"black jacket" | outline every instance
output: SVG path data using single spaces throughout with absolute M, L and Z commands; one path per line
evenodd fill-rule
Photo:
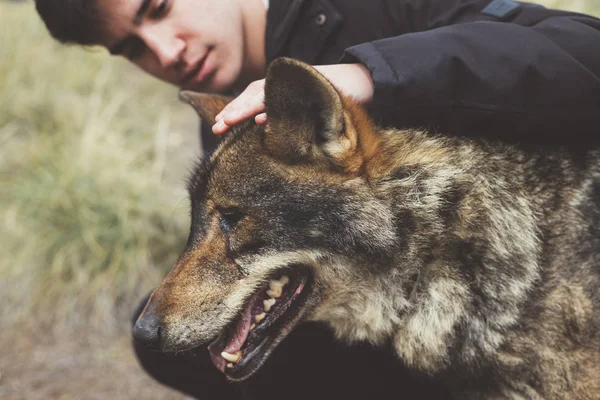
M 558 143 L 575 146 L 600 140 L 600 20 L 587 15 L 550 9 L 537 5 L 503 0 L 271 0 L 267 20 L 266 47 L 267 63 L 280 56 L 293 57 L 315 65 L 323 64 L 361 62 L 370 70 L 375 84 L 375 95 L 369 110 L 378 123 L 399 127 L 423 127 L 445 134 L 482 136 L 526 143 Z
M 445 134 L 486 136 L 528 142 L 559 142 L 567 144 L 590 139 L 581 135 L 595 132 L 595 139 L 600 142 L 600 20 L 583 14 L 547 9 L 539 5 L 519 3 L 507 0 L 273 0 L 268 14 L 267 47 L 268 62 L 279 56 L 290 56 L 314 64 L 327 64 L 340 62 L 361 62 L 370 70 L 375 84 L 375 94 L 371 109 L 380 123 L 402 127 L 420 126 L 438 130 Z

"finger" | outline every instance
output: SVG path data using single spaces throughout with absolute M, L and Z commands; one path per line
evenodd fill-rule
M 223 119 L 227 125 L 235 125 L 263 111 L 264 111 L 265 107 L 262 98 L 253 98 L 245 102 L 244 105 L 239 108 L 223 114 Z
M 255 122 L 260 125 L 265 125 L 267 122 L 267 114 L 265 113 L 260 113 L 262 114 L 258 114 L 255 118 Z
M 219 120 L 212 126 L 212 130 L 214 134 L 219 135 L 221 135 L 227 132 L 227 130 L 231 127 L 226 124 L 225 124 L 223 120 Z
M 239 100 L 235 99 L 232 101 L 223 108 L 215 117 L 215 121 L 218 121 L 223 119 L 223 115 L 226 115 L 235 112 L 238 101 Z
M 234 125 L 257 114 L 265 110 L 264 99 L 264 80 L 252 82 L 243 93 L 231 103 L 230 102 L 231 107 L 226 107 L 221 116 L 228 125 Z
M 248 93 L 243 92 L 235 98 L 224 107 L 215 117 L 216 121 L 223 119 L 225 116 L 230 115 L 237 113 L 240 108 L 244 107 Z

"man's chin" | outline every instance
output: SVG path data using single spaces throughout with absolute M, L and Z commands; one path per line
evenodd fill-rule
M 233 84 L 232 80 L 228 79 L 224 79 L 215 71 L 210 74 L 201 82 L 191 82 L 181 87 L 182 90 L 191 90 L 197 92 L 207 93 L 214 94 L 229 94 L 233 92 Z

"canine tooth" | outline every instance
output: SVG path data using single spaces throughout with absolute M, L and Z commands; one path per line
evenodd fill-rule
M 230 362 L 232 363 L 236 363 L 241 359 L 242 355 L 242 351 L 240 350 L 239 350 L 232 354 L 226 352 L 222 352 L 221 355 L 225 360 Z
M 273 288 L 271 287 L 267 292 L 266 291 L 267 295 L 273 298 L 278 298 L 280 297 L 282 293 L 282 289 L 281 287 Z
M 228 363 L 227 366 L 229 368 L 233 368 L 234 367 L 233 363 Z
M 282 293 L 282 289 L 289 281 L 289 277 L 285 275 L 278 280 L 271 280 L 269 283 L 269 290 L 267 290 L 266 294 L 273 298 L 278 298 L 280 297 Z
M 271 280 L 269 283 L 269 287 L 272 289 L 280 288 L 284 285 L 278 280 Z
M 256 315 L 255 318 L 256 323 L 258 323 L 264 319 L 266 315 L 264 312 L 263 313 Z
M 268 312 L 275 303 L 277 301 L 273 298 L 262 301 L 264 305 L 264 310 Z
M 289 278 L 285 275 L 278 280 L 271 280 L 269 284 L 270 288 L 274 289 L 276 288 L 280 288 L 284 286 L 288 283 L 289 283 Z
M 249 332 L 250 332 L 255 328 L 256 324 L 254 323 L 252 323 L 249 328 Z

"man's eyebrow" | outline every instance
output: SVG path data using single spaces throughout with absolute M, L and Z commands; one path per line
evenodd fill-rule
M 133 22 L 136 26 L 140 24 L 150 5 L 152 0 L 142 0 L 142 1 L 134 17 Z M 108 49 L 111 55 L 117 55 L 121 54 L 126 44 L 130 37 L 126 37 L 115 44 Z

